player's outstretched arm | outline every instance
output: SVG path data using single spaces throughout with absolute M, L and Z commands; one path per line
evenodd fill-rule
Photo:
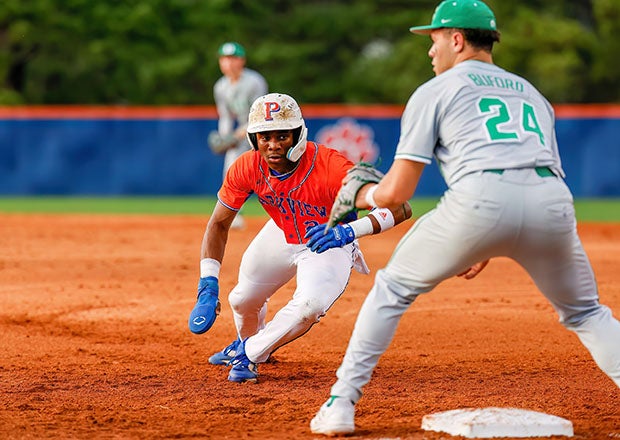
M 389 229 L 401 223 L 412 216 L 412 211 L 409 203 L 405 203 L 395 208 L 378 208 L 373 210 L 366 216 L 349 223 L 335 225 L 334 227 L 326 229 L 324 224 L 320 224 L 313 227 L 308 230 L 305 236 L 308 240 L 307 245 L 313 252 L 322 253 L 329 249 L 336 247 L 341 247 L 351 242 L 356 239 L 366 235 L 373 235 Z
M 220 312 L 219 291 L 219 274 L 229 230 L 236 213 L 218 202 L 211 216 L 206 228 L 201 246 L 200 277 L 198 285 L 197 301 L 192 310 L 188 319 L 188 327 L 191 332 L 197 334 L 203 334 L 211 328 Z
M 396 159 L 382 180 L 376 185 L 372 184 L 368 184 L 361 188 L 356 197 L 355 206 L 358 209 L 371 209 L 374 207 L 382 207 L 397 206 L 411 199 L 414 194 L 426 163 L 403 159 Z
M 349 169 L 330 211 L 327 227 L 332 227 L 342 221 L 351 212 L 365 209 L 398 207 L 410 200 L 414 193 L 425 164 L 421 162 L 402 159 L 396 159 L 386 175 L 367 163 L 359 163 Z

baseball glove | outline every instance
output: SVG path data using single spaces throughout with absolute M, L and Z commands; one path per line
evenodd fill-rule
M 240 142 L 231 134 L 224 136 L 220 135 L 218 131 L 212 131 L 208 137 L 208 145 L 212 152 L 216 154 L 224 154 L 228 149 L 233 148 Z
M 355 206 L 355 201 L 360 188 L 369 183 L 378 183 L 383 178 L 384 174 L 375 168 L 371 164 L 360 162 L 347 171 L 347 175 L 343 180 L 343 184 L 338 193 L 335 201 L 331 209 L 327 225 L 326 230 L 334 226 L 344 218 L 351 212 L 357 210 Z

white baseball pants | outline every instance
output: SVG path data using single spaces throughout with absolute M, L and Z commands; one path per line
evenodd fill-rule
M 541 177 L 533 169 L 505 170 L 502 175 L 489 172 L 480 172 L 466 176 L 446 192 L 436 208 L 419 219 L 400 241 L 386 267 L 378 272 L 373 286 L 360 311 L 343 361 L 337 372 L 337 380 L 330 394 L 347 397 L 356 403 L 362 394 L 362 387 L 369 381 L 379 358 L 390 344 L 401 316 L 419 294 L 429 292 L 442 281 L 458 274 L 480 261 L 499 256 L 511 257 L 524 268 L 557 312 L 561 323 L 567 328 L 575 332 L 601 369 L 620 387 L 620 323 L 612 315 L 609 309 L 599 303 L 595 277 L 577 233 L 572 195 L 563 181 L 556 177 Z
M 256 363 L 265 362 L 273 351 L 306 333 L 327 311 L 343 292 L 349 280 L 352 268 L 360 253 L 356 242 L 318 254 L 312 252 L 304 245 L 294 245 L 286 243 L 283 231 L 270 219 L 251 243 L 243 255 L 239 271 L 238 283 L 228 296 L 238 334 L 243 339 L 248 338 L 245 343 L 246 354 L 251 361 Z M 276 313 L 271 321 L 265 324 L 265 317 L 267 301 L 281 287 L 296 276 L 296 288 L 290 301 Z

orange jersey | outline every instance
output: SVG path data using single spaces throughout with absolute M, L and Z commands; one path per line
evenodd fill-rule
M 249 151 L 240 156 L 229 168 L 217 196 L 221 204 L 237 212 L 252 193 L 256 194 L 265 211 L 284 232 L 288 243 L 301 244 L 307 242 L 304 238 L 307 229 L 317 224 L 326 222 L 332 206 L 347 171 L 352 167 L 353 163 L 336 150 L 308 141 L 306 151 L 302 156 L 296 169 L 282 180 L 271 174 L 268 166 L 258 151 Z

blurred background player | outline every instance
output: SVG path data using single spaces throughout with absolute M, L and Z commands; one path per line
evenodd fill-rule
M 254 100 L 268 92 L 268 84 L 262 75 L 255 71 L 246 67 L 246 52 L 243 46 L 236 42 L 226 42 L 220 46 L 218 51 L 219 59 L 219 66 L 223 76 L 217 80 L 214 86 L 214 97 L 218 115 L 218 130 L 211 133 L 208 140 L 209 146 L 215 154 L 225 154 L 223 172 L 224 176 L 232 163 L 243 153 L 251 148 L 246 137 L 247 121 L 250 107 Z M 233 228 L 241 228 L 245 225 L 241 214 L 237 214 L 231 226 Z
M 329 399 L 323 404 L 310 424 L 312 433 L 330 435 L 354 433 L 354 408 L 380 357 L 390 344 L 402 315 L 419 295 L 432 291 L 441 282 L 454 276 L 475 277 L 493 257 L 509 257 L 522 266 L 554 308 L 562 325 L 576 334 L 603 372 L 620 387 L 620 324 L 609 308 L 600 303 L 595 276 L 578 235 L 572 194 L 565 183 L 556 139 L 554 111 L 549 102 L 526 80 L 495 65 L 492 56 L 493 45 L 500 37 L 493 12 L 481 0 L 449 0 L 438 4 L 429 26 L 411 27 L 411 32 L 430 36 L 432 43 L 428 53 L 436 76 L 416 89 L 409 99 L 401 120 L 401 134 L 391 168 L 379 184 L 367 184 L 345 205 L 364 209 L 399 205 L 413 196 L 425 165 L 436 159 L 448 186 L 437 207 L 419 219 L 398 244 L 385 268 L 378 271 L 373 286 L 361 308 Z
M 228 296 L 238 336 L 232 343 L 209 359 L 211 364 L 232 366 L 228 379 L 235 382 L 256 381 L 258 376 L 256 364 L 266 362 L 274 351 L 306 333 L 328 310 L 345 290 L 353 267 L 361 273 L 369 273 L 355 238 L 390 228 L 411 216 L 411 209 L 406 202 L 394 210 L 386 209 L 378 210 L 345 226 L 331 230 L 328 239 L 339 243 L 335 249 L 323 249 L 320 242 L 315 245 L 316 253 L 306 246 L 306 234 L 320 223 L 325 223 L 342 181 L 353 163 L 336 150 L 307 140 L 307 130 L 300 108 L 293 98 L 285 94 L 273 93 L 257 98 L 250 111 L 247 133 L 254 150 L 241 155 L 229 168 L 218 194 L 218 201 L 206 227 L 202 242 L 198 299 L 188 321 L 189 330 L 198 334 L 206 332 L 213 324 L 219 311 L 219 275 L 230 226 L 236 213 L 251 194 L 255 194 L 270 218 L 245 251 L 239 267 L 238 282 Z M 266 324 L 265 317 L 269 298 L 295 276 L 296 288 L 289 302 Z

